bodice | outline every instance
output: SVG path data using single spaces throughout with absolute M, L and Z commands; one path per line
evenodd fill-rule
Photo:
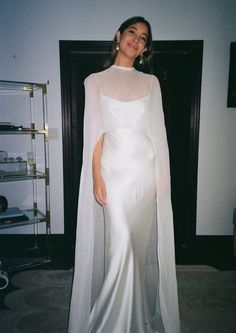
M 150 95 L 131 101 L 120 101 L 110 97 L 101 94 L 101 107 L 103 120 L 105 131 L 108 131 L 127 128 L 148 130 L 150 126 L 149 121 Z

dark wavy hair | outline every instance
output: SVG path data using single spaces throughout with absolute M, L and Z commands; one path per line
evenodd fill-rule
M 139 16 L 136 16 L 129 18 L 121 24 L 118 30 L 122 36 L 123 31 L 126 29 L 136 23 L 141 23 L 145 24 L 148 30 L 148 36 L 146 46 L 147 50 L 143 53 L 143 60 L 141 65 L 140 62 L 140 57 L 135 58 L 134 66 L 137 70 L 149 73 L 153 70 L 151 69 L 152 49 L 152 33 L 150 23 L 143 17 Z M 107 68 L 114 64 L 118 52 L 116 49 L 117 43 L 117 39 L 116 34 L 113 40 L 111 51 L 109 56 L 106 60 L 104 64 L 104 68 Z

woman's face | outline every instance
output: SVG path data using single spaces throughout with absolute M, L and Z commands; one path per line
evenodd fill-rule
M 128 58 L 133 61 L 142 53 L 147 50 L 146 46 L 148 38 L 148 30 L 147 26 L 143 23 L 139 22 L 141 23 L 136 23 L 130 26 L 124 30 L 122 34 L 118 31 L 116 36 L 117 40 L 120 44 L 119 53 L 118 51 L 119 56 L 124 56 Z

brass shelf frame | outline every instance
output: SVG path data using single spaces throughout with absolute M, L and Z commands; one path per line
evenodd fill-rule
M 0 230 L 18 227 L 33 225 L 34 248 L 39 248 L 38 238 L 39 232 L 39 224 L 45 223 L 45 232 L 47 247 L 47 257 L 50 258 L 50 237 L 51 233 L 50 210 L 50 186 L 49 163 L 48 123 L 47 96 L 47 87 L 50 82 L 44 83 L 10 81 L 0 80 L 0 99 L 3 95 L 11 98 L 12 95 L 20 95 L 25 94 L 29 96 L 29 111 L 28 109 L 30 122 L 26 127 L 21 126 L 16 129 L 4 129 L 3 126 L 0 130 L 0 136 L 13 135 L 30 135 L 30 149 L 35 155 L 35 163 L 33 167 L 33 171 L 24 175 L 8 175 L 0 176 L 0 183 L 27 181 L 31 182 L 32 186 L 32 207 L 22 211 L 28 218 L 28 220 L 22 221 L 9 221 L 0 223 Z M 37 170 L 36 140 L 38 135 L 43 136 L 43 157 L 44 159 L 43 172 Z M 36 127 L 35 120 L 35 103 L 34 99 L 36 94 L 41 100 L 41 122 L 39 128 Z M 38 181 L 44 181 L 44 210 L 42 213 L 38 208 Z

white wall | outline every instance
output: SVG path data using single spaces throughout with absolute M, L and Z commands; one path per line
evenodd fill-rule
M 117 28 L 122 21 L 131 16 L 140 15 L 144 16 L 151 22 L 152 26 L 154 39 L 165 40 L 181 40 L 204 39 L 204 49 L 201 111 L 198 190 L 197 215 L 197 235 L 225 235 L 232 234 L 232 213 L 236 203 L 236 109 L 226 109 L 230 41 L 236 41 L 236 26 L 235 22 L 236 0 L 151 0 L 147 1 L 139 0 L 118 1 L 106 0 L 6 0 L 2 0 L 0 6 L 0 79 L 11 80 L 45 82 L 50 81 L 48 101 L 49 111 L 49 127 L 58 129 L 59 138 L 50 141 L 51 194 L 52 228 L 54 233 L 63 233 L 63 183 L 62 160 L 61 115 L 60 73 L 59 54 L 59 40 L 111 40 Z

